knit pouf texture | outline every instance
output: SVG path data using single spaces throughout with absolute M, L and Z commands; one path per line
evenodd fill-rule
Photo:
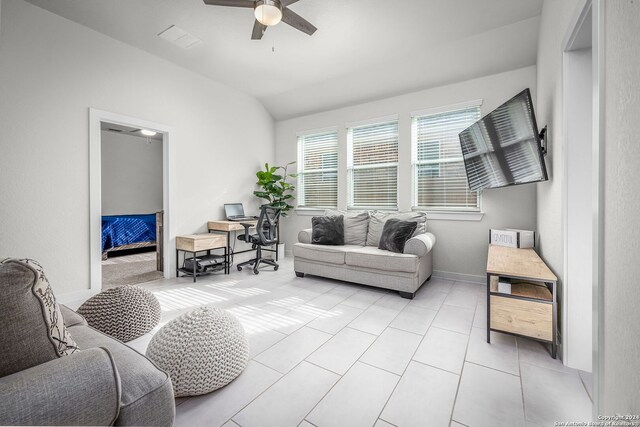
M 150 291 L 136 286 L 122 286 L 106 290 L 92 297 L 80 306 L 77 312 L 82 315 L 90 326 L 108 335 L 124 342 L 128 342 L 149 332 L 159 323 L 161 316 L 161 308 L 158 300 Z
M 248 364 L 249 346 L 243 327 L 235 316 L 223 310 L 209 307 L 202 307 L 182 315 L 165 325 L 154 335 L 147 348 L 146 355 L 171 376 L 175 397 L 200 395 L 214 391 L 228 384 L 238 376 Z

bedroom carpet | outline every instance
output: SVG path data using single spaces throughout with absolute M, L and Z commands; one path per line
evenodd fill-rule
M 152 281 L 162 278 L 162 272 L 156 270 L 156 256 L 154 251 L 148 253 L 131 255 L 113 258 L 103 261 L 102 270 L 102 286 L 103 290 L 120 286 L 137 284 Z

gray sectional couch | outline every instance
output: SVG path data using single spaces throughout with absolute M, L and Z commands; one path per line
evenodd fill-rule
M 146 357 L 124 344 L 88 326 L 84 318 L 68 308 L 57 304 L 45 277 L 36 264 L 14 260 L 0 262 L 0 341 L 4 350 L 0 359 L 0 425 L 126 425 L 171 426 L 174 420 L 175 404 L 172 383 L 167 374 L 159 369 Z
M 308 274 L 399 291 L 400 295 L 405 298 L 412 298 L 421 285 L 429 279 L 432 273 L 432 250 L 436 242 L 435 236 L 426 231 L 426 215 L 415 212 L 398 213 L 378 212 L 349 212 L 327 211 L 327 215 L 344 215 L 345 244 L 340 246 L 312 244 L 312 229 L 302 230 L 298 235 L 298 242 L 293 246 L 294 269 L 298 278 Z M 403 253 L 396 253 L 377 248 L 384 224 L 390 217 L 417 222 L 418 226 L 415 233 L 406 243 Z

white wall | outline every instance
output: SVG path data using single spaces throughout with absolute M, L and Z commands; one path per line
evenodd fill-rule
M 337 127 L 339 142 L 339 182 L 338 186 L 339 208 L 346 208 L 346 123 L 399 114 L 399 155 L 400 159 L 399 176 L 399 210 L 411 209 L 411 111 L 440 107 L 483 98 L 482 115 L 486 114 L 528 86 L 536 96 L 536 67 L 527 67 L 521 69 L 455 84 L 412 93 L 381 100 L 288 120 L 276 123 L 276 161 L 281 165 L 297 158 L 297 133 L 322 128 Z M 434 268 L 438 274 L 473 280 L 486 280 L 486 257 L 489 229 L 499 227 L 535 229 L 536 221 L 536 188 L 533 184 L 508 188 L 488 190 L 482 195 L 482 210 L 485 214 L 481 221 L 429 220 L 428 229 L 435 234 L 438 240 L 434 253 Z M 311 218 L 297 212 L 283 220 L 282 237 L 289 246 L 296 241 L 298 230 L 310 228 Z M 539 121 L 541 127 L 545 121 Z
M 638 48 L 640 44 L 640 2 L 629 0 L 605 1 L 605 80 L 605 180 L 604 298 L 604 414 L 640 414 L 640 287 L 637 282 L 640 275 L 640 229 L 638 220 L 640 209 L 640 93 L 640 56 Z
M 102 215 L 146 214 L 154 213 L 163 209 L 163 152 L 162 141 L 136 136 L 116 133 L 102 130 L 101 135 L 102 187 Z
M 206 231 L 206 221 L 223 216 L 223 203 L 230 201 L 240 201 L 255 210 L 259 202 L 253 195 L 256 169 L 274 157 L 274 131 L 272 118 L 260 103 L 250 96 L 210 80 L 20 0 L 3 0 L 2 7 L 0 41 L 0 202 L 0 253 L 7 256 L 36 258 L 42 262 L 57 295 L 89 289 L 89 107 L 109 111 L 175 127 L 175 190 L 173 235 Z

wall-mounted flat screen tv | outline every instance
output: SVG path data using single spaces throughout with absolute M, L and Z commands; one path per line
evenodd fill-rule
M 548 180 L 546 168 L 531 97 L 530 90 L 525 89 L 459 134 L 469 188 L 473 191 Z

